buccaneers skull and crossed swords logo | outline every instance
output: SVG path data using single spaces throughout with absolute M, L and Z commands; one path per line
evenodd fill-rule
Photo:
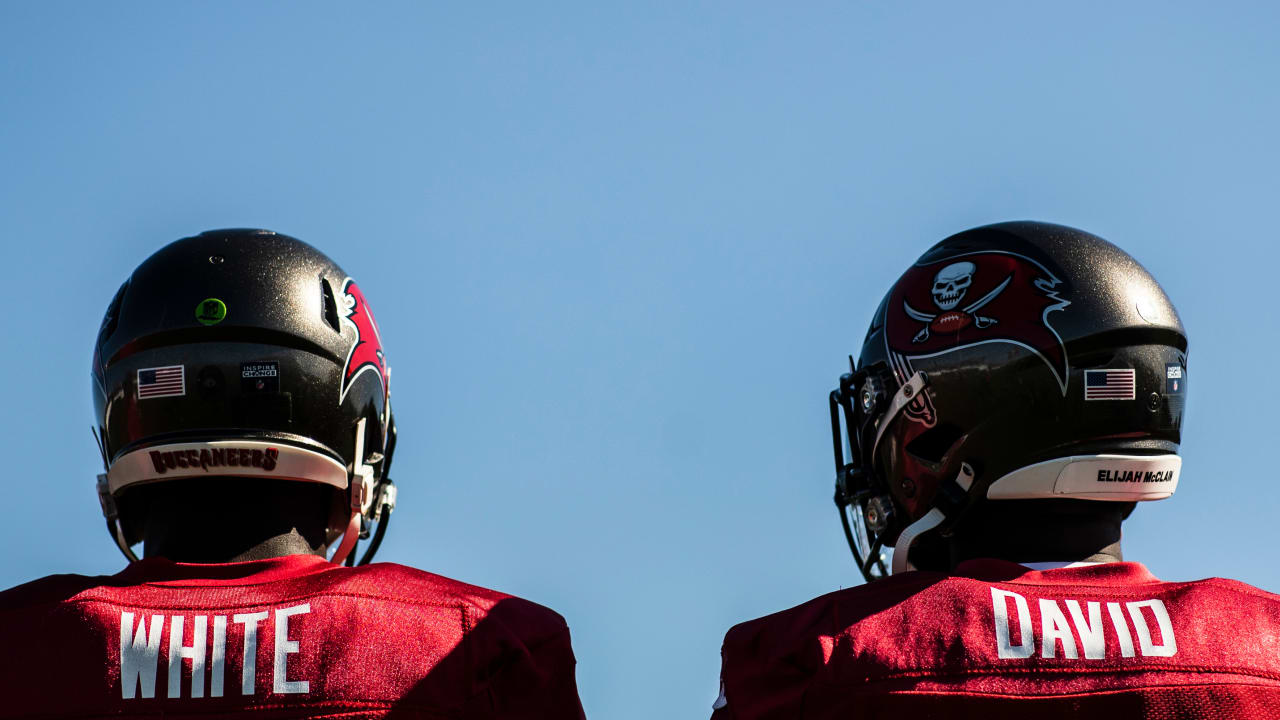
M 931 291 L 933 301 L 942 312 L 938 314 L 930 314 L 914 309 L 906 298 L 902 302 L 907 316 L 927 324 L 911 339 L 914 344 L 928 340 L 931 327 L 940 332 L 956 332 L 972 323 L 979 329 L 985 329 L 997 323 L 997 319 L 976 314 L 978 310 L 989 304 L 1005 290 L 1013 279 L 1013 273 L 1009 274 L 1000 284 L 980 298 L 958 311 L 954 310 L 967 294 L 977 268 L 974 263 L 965 261 L 949 264 L 936 273 Z
M 1058 276 L 1041 263 L 1020 254 L 991 250 L 944 256 L 912 266 L 893 289 L 887 305 L 885 340 L 891 353 L 900 358 L 904 371 L 912 361 L 990 342 L 1003 342 L 1021 346 L 1039 356 L 1054 373 L 1065 394 L 1068 369 L 1066 350 L 1060 337 L 1050 323 L 1051 314 L 1071 304 L 1062 294 L 1068 289 Z

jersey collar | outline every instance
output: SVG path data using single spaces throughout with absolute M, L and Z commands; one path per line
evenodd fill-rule
M 287 578 L 293 578 L 334 568 L 325 558 L 314 555 L 291 555 L 281 557 L 243 562 L 204 564 L 174 562 L 161 557 L 147 558 L 131 564 L 114 577 L 126 584 L 150 583 L 181 584 L 185 581 L 199 581 L 200 586 L 219 585 L 246 585 L 266 583 Z
M 1090 563 L 1075 563 L 1064 566 L 1039 569 L 1039 563 L 1029 565 L 991 558 L 983 558 L 961 562 L 956 568 L 953 574 L 981 580 L 1030 584 L 1058 585 L 1064 583 L 1106 585 L 1118 584 L 1153 583 L 1161 582 L 1143 564 L 1134 562 Z

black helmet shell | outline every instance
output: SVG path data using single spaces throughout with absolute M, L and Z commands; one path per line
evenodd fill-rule
M 139 265 L 110 302 L 94 347 L 93 378 L 96 419 L 111 496 L 133 485 L 181 477 L 235 474 L 324 482 L 348 488 L 348 473 L 372 455 L 376 462 L 386 449 L 390 424 L 389 372 L 375 320 L 359 287 L 330 258 L 298 239 L 265 230 L 233 229 L 209 231 L 168 244 Z M 309 453 L 307 463 L 287 463 L 281 454 Z M 364 427 L 363 437 L 356 439 L 356 427 Z M 358 444 L 366 457 L 355 457 Z
M 925 252 L 893 285 L 876 311 L 856 365 L 833 395 L 833 431 L 841 437 L 835 409 L 845 407 L 853 464 L 837 450 L 838 503 L 871 502 L 881 543 L 891 546 L 903 529 L 941 506 L 952 524 L 970 503 L 992 497 L 1043 497 L 1049 492 L 1082 499 L 1125 501 L 1166 497 L 1175 488 L 1186 390 L 1187 336 L 1173 304 L 1149 272 L 1123 250 L 1088 232 L 1049 223 L 1009 222 L 976 228 L 948 237 Z M 1089 457 L 1095 472 L 1142 466 L 1153 483 L 1101 486 L 1080 481 Z M 1042 492 L 1027 490 L 1028 469 L 1046 465 L 1041 475 L 1073 461 L 1072 477 Z

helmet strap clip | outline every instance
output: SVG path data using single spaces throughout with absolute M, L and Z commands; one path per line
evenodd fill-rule
M 968 504 L 963 502 L 956 502 L 954 497 L 947 501 L 941 502 L 922 517 L 911 524 L 901 532 L 894 546 L 892 562 L 892 575 L 917 569 L 909 561 L 910 546 L 924 533 L 957 519 Z M 961 467 L 955 478 L 950 482 L 966 496 L 972 487 L 974 479 L 974 471 L 968 463 L 961 463 Z M 954 488 L 948 488 L 945 484 L 941 496 L 945 498 L 954 493 Z
M 348 523 L 338 547 L 330 561 L 336 565 L 342 565 L 354 549 L 362 529 L 361 520 L 367 515 L 374 505 L 376 484 L 374 468 L 367 461 L 364 453 L 366 418 L 361 418 L 355 425 L 355 444 L 352 465 L 349 472 L 349 492 L 351 512 Z
M 875 438 L 871 448 L 870 461 L 874 463 L 880 443 L 885 433 L 896 417 L 921 394 L 928 385 L 928 376 L 922 371 L 918 371 L 909 378 L 907 382 L 902 385 L 894 395 L 885 413 L 878 419 Z
M 125 538 L 119 515 L 118 508 L 110 490 L 107 473 L 103 473 L 96 476 L 96 486 L 101 508 L 107 523 L 108 529 L 118 547 L 130 562 L 137 562 L 138 558 L 129 545 Z

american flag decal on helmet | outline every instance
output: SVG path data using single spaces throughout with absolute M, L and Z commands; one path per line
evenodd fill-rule
M 151 368 L 145 368 L 137 370 L 137 399 L 142 399 L 166 397 L 175 397 L 185 395 L 185 373 L 183 365 L 175 365 Z
M 1084 400 L 1134 400 L 1136 396 L 1135 369 L 1107 369 L 1105 370 L 1085 370 Z

